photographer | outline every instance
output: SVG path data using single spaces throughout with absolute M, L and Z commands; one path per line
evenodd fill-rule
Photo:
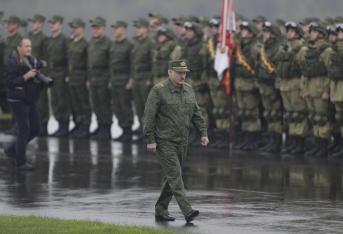
M 24 37 L 19 44 L 16 51 L 14 51 L 7 61 L 5 70 L 6 84 L 8 91 L 8 101 L 12 109 L 15 116 L 16 123 L 18 127 L 16 140 L 5 149 L 5 153 L 9 158 L 16 165 L 19 170 L 33 170 L 34 168 L 32 164 L 26 160 L 26 145 L 40 133 L 40 124 L 39 115 L 37 109 L 37 100 L 38 102 L 40 92 L 45 84 L 41 77 L 48 78 L 41 74 L 39 74 L 39 69 L 43 67 L 43 63 L 35 58 L 31 56 L 32 47 L 30 39 Z

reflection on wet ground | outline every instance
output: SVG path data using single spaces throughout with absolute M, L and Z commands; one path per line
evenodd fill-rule
M 177 221 L 169 224 L 160 224 L 154 222 L 154 204 L 159 193 L 160 179 L 160 168 L 155 157 L 147 153 L 143 146 L 121 144 L 113 142 L 77 141 L 65 139 L 48 138 L 38 140 L 29 146 L 28 154 L 34 162 L 36 169 L 33 173 L 19 173 L 11 168 L 1 150 L 0 157 L 0 214 L 40 215 L 61 218 L 98 220 L 103 222 L 168 228 L 195 233 L 337 233 L 343 231 L 343 165 L 339 162 L 292 160 L 282 162 L 277 155 L 267 157 L 252 153 L 248 154 L 232 153 L 200 149 L 192 149 L 184 165 L 184 179 L 192 205 L 202 213 L 192 226 L 187 226 L 174 200 L 169 212 L 177 217 Z M 0 149 L 10 141 L 9 137 L 0 134 Z

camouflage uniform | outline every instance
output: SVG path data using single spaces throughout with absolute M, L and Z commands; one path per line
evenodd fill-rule
M 202 136 L 207 136 L 206 125 L 196 101 L 195 94 L 191 86 L 185 83 L 180 87 L 175 86 L 170 79 L 166 79 L 153 87 L 147 100 L 144 115 L 144 133 L 148 144 L 157 143 L 157 155 L 162 168 L 163 179 L 162 190 L 159 198 L 155 206 L 155 212 L 156 216 L 163 215 L 168 215 L 168 206 L 173 196 L 174 196 L 182 212 L 186 218 L 193 212 L 191 205 L 186 197 L 182 176 L 182 163 L 186 156 L 187 152 L 188 133 L 192 123 L 198 129 Z M 183 71 L 187 70 L 187 66 L 186 61 L 177 61 L 171 62 L 170 69 L 174 69 L 178 66 L 179 71 Z

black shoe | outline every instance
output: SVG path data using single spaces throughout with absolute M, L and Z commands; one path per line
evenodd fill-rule
M 155 220 L 159 222 L 164 222 L 175 221 L 175 218 L 171 216 L 167 215 L 169 214 L 166 214 L 162 215 L 155 215 Z
M 59 127 L 57 131 L 50 136 L 57 137 L 67 137 L 69 133 L 69 123 L 65 122 L 59 122 Z
M 44 137 L 48 136 L 47 123 L 41 123 L 41 129 L 39 135 L 39 137 Z
M 195 217 L 196 217 L 201 213 L 197 210 L 192 210 L 185 218 L 186 222 L 189 223 L 193 221 Z
M 26 163 L 19 166 L 17 166 L 17 169 L 21 171 L 33 171 L 35 169 L 32 164 L 31 164 L 27 162 Z
M 15 152 L 10 151 L 9 148 L 5 148 L 4 151 L 5 154 L 8 158 L 11 164 L 15 166 L 16 164 L 16 157 Z

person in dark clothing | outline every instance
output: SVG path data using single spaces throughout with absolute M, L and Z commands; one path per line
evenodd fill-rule
M 39 69 L 43 67 L 43 63 L 39 60 L 31 56 L 32 47 L 30 39 L 24 37 L 19 44 L 16 51 L 13 51 L 6 64 L 5 71 L 6 84 L 8 91 L 8 101 L 15 117 L 16 124 L 18 127 L 16 140 L 9 145 L 4 151 L 9 158 L 19 170 L 33 170 L 34 168 L 32 164 L 26 159 L 26 145 L 40 133 L 40 122 L 37 107 L 37 103 L 39 96 L 44 84 L 36 77 L 38 77 Z

